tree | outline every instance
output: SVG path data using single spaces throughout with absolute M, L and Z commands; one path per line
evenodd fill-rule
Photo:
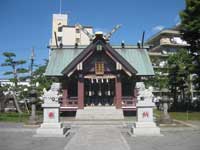
M 23 113 L 22 112 L 19 106 L 16 95 L 16 91 L 18 86 L 19 76 L 19 74 L 23 74 L 28 72 L 28 70 L 24 68 L 18 66 L 22 66 L 21 65 L 26 63 L 26 61 L 24 60 L 15 60 L 14 58 L 16 57 L 15 53 L 9 52 L 4 52 L 3 55 L 4 56 L 6 57 L 5 62 L 1 64 L 1 66 L 6 67 L 11 67 L 12 69 L 12 71 L 8 71 L 3 74 L 6 75 L 13 75 L 13 79 L 12 77 L 11 80 L 14 84 L 14 88 L 12 89 L 12 93 L 14 101 L 16 108 L 19 113 Z
M 0 112 L 3 112 L 4 106 L 5 96 L 3 92 L 4 89 L 2 87 L 0 83 Z
M 34 69 L 33 76 L 33 80 L 34 84 L 39 83 L 39 85 L 37 86 L 37 90 L 41 95 L 44 88 L 49 89 L 52 83 L 52 80 L 48 80 L 46 76 L 44 75 L 48 62 L 49 61 L 45 59 L 44 62 L 45 60 L 45 64 L 43 65 L 38 66 L 38 67 L 35 71 Z
M 182 102 L 184 103 L 187 98 L 188 100 L 190 93 L 190 74 L 192 67 L 192 59 L 190 55 L 188 53 L 186 49 L 179 49 L 176 54 L 171 55 L 168 60 L 169 70 L 169 87 L 171 91 L 173 99 L 174 99 L 174 107 L 176 110 L 177 106 L 177 104 L 178 94 L 181 98 Z M 180 95 L 179 94 L 180 92 Z
M 197 89 L 200 90 L 200 0 L 186 0 L 186 8 L 182 11 L 180 12 L 181 24 L 180 29 L 181 27 L 181 31 L 183 34 L 183 39 L 188 42 L 189 45 L 190 43 L 189 49 L 188 49 L 192 57 L 192 61 L 193 67 L 191 71 L 191 73 L 198 75 L 196 76 L 198 77 L 194 80 L 194 84 L 195 84 Z

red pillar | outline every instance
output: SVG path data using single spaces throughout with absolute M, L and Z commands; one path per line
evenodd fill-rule
M 122 107 L 122 87 L 120 78 L 116 78 L 115 81 L 115 100 L 116 108 L 119 109 Z
M 62 105 L 60 105 L 64 107 L 68 105 L 68 84 L 67 79 L 64 79 L 62 82 L 63 95 L 62 98 Z
M 68 89 L 65 87 L 63 90 L 62 104 L 63 108 L 64 107 L 68 105 Z
M 79 79 L 78 82 L 78 108 L 80 109 L 84 109 L 84 84 L 83 79 Z

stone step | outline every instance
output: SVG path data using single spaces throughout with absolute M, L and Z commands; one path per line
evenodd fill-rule
M 124 119 L 123 112 L 123 110 L 121 109 L 116 109 L 115 107 L 109 106 L 111 107 L 86 107 L 83 109 L 77 110 L 76 115 L 76 119 L 81 120 L 113 120 L 111 119 L 116 120 Z

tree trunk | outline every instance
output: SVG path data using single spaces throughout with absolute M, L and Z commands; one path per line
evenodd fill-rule
M 28 115 L 30 112 L 28 108 L 28 106 L 26 100 L 24 100 L 26 111 L 27 109 Z
M 15 91 L 13 91 L 13 97 L 16 108 L 18 113 L 22 114 L 22 112 L 20 108 L 17 100 Z
M 0 101 L 0 112 L 3 112 L 3 101 Z

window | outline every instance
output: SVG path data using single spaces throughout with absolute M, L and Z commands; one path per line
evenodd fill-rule
M 58 27 L 58 32 L 62 32 L 62 27 Z
M 97 45 L 96 47 L 97 51 L 101 51 L 102 49 L 102 45 L 98 44 Z
M 104 63 L 102 62 L 96 62 L 95 67 L 95 73 L 98 75 L 103 75 L 104 73 Z
M 62 37 L 58 36 L 58 41 L 62 42 L 60 41 L 62 41 Z
M 78 28 L 76 28 L 76 33 L 80 33 L 80 29 Z
M 77 38 L 75 39 L 77 44 L 80 43 L 80 38 Z

